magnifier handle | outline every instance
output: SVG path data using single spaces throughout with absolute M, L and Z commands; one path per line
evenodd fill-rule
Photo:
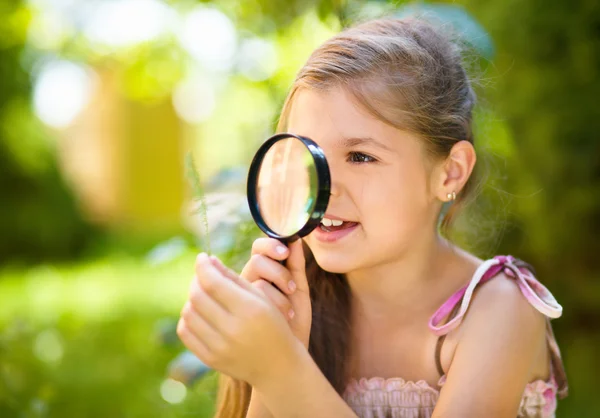
M 289 247 L 286 240 L 284 239 L 278 239 L 278 240 L 281 244 L 285 246 L 289 249 Z M 279 263 L 285 267 L 286 265 L 287 258 L 282 260 L 277 260 Z

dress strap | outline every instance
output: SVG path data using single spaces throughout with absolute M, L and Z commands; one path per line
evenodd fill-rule
M 429 327 L 435 335 L 442 336 L 454 329 L 460 324 L 468 308 L 476 286 L 489 280 L 502 271 L 517 282 L 520 290 L 532 306 L 549 318 L 559 318 L 562 314 L 562 308 L 547 288 L 540 283 L 533 275 L 531 266 L 509 255 L 505 256 L 499 255 L 483 262 L 478 268 L 469 283 L 454 294 L 434 313 L 429 322 Z M 458 314 L 446 323 L 441 325 L 442 320 L 457 306 L 459 306 Z
M 562 399 L 568 395 L 568 382 L 562 359 L 560 351 L 557 343 L 554 334 L 549 317 L 546 320 L 546 329 L 547 327 L 546 337 L 549 350 L 551 374 L 556 381 L 557 389 L 557 394 L 560 399 Z
M 438 373 L 439 373 L 440 377 L 445 375 L 441 362 L 441 352 L 443 344 L 447 335 L 445 334 L 438 337 L 436 345 L 435 356 L 435 361 Z M 456 314 L 460 305 L 457 303 L 452 310 L 449 315 L 449 319 L 452 319 Z

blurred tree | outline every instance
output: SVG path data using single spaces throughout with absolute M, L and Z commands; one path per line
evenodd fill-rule
M 36 261 L 47 258 L 59 258 L 70 257 L 80 252 L 91 237 L 91 227 L 81 218 L 76 204 L 57 167 L 54 149 L 42 127 L 30 110 L 31 81 L 28 74 L 21 64 L 27 30 L 29 15 L 22 1 L 0 0 L 0 107 L 0 264 L 18 259 Z

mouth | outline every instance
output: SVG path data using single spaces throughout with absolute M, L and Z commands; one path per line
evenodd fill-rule
M 355 226 L 359 224 L 356 222 L 347 221 L 343 221 L 340 225 L 325 225 L 322 221 L 320 224 L 318 228 L 325 232 L 333 232 L 354 227 Z
M 340 221 L 336 220 L 336 226 L 329 218 L 324 218 L 315 230 L 315 238 L 319 241 L 325 244 L 333 244 L 338 242 L 346 237 L 352 236 L 359 226 L 359 222 L 345 221 Z
M 337 216 L 330 213 L 326 213 L 321 220 L 319 227 L 321 231 L 328 232 L 333 232 L 351 228 L 357 225 L 358 223 Z

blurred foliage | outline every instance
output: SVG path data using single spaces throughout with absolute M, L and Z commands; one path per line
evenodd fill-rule
M 28 19 L 28 14 L 21 1 L 0 0 L 1 25 L 0 64 L 0 256 L 0 265 L 8 261 L 15 262 L 15 258 L 31 261 L 37 261 L 47 258 L 70 258 L 79 254 L 92 237 L 93 228 L 83 220 L 69 187 L 65 183 L 58 169 L 54 147 L 49 136 L 32 113 L 29 105 L 31 90 L 30 76 L 21 64 Z
M 179 362 L 179 371 L 174 358 L 184 349 L 175 332 L 179 311 L 185 300 L 197 250 L 195 245 L 181 236 L 157 246 L 144 257 L 134 256 L 118 251 L 96 261 L 83 264 L 65 265 L 42 264 L 23 273 L 21 269 L 4 269 L 0 274 L 0 291 L 4 301 L 0 314 L 0 417 L 106 417 L 182 417 L 187 416 L 212 417 L 217 375 L 209 370 L 197 383 L 194 376 L 186 377 L 182 365 L 189 369 L 189 360 Z M 217 254 L 224 262 L 239 271 L 246 261 L 251 244 L 258 234 L 258 228 L 247 219 L 229 232 L 216 229 L 215 234 L 230 233 L 235 240 L 228 250 Z M 187 388 L 173 379 L 196 381 L 193 388 Z
M 505 212 L 506 222 L 497 252 L 514 254 L 534 265 L 540 278 L 554 293 L 564 308 L 564 316 L 553 324 L 563 352 L 572 394 L 559 404 L 558 417 L 590 417 L 600 415 L 592 388 L 596 380 L 595 371 L 600 370 L 600 357 L 596 356 L 600 347 L 600 266 L 598 237 L 600 233 L 600 120 L 597 116 L 597 98 L 600 93 L 600 43 L 597 29 L 600 25 L 600 4 L 588 1 L 562 2 L 486 2 L 478 0 L 468 0 L 463 3 L 491 34 L 499 51 L 494 61 L 493 82 L 488 94 L 489 99 L 506 124 L 512 148 L 499 168 L 506 176 L 501 208 Z
M 596 116 L 600 66 L 600 7 L 596 1 L 504 1 L 462 0 L 452 5 L 436 4 L 428 8 L 473 38 L 474 56 L 467 57 L 480 93 L 481 107 L 476 111 L 475 142 L 489 178 L 476 205 L 460 221 L 459 226 L 476 224 L 476 229 L 457 237 L 462 244 L 481 257 L 507 252 L 529 262 L 564 307 L 564 317 L 553 322 L 570 379 L 571 395 L 559 403 L 558 417 L 598 417 L 600 408 L 595 401 L 596 370 L 600 370 L 600 260 L 597 255 L 600 230 L 600 119 Z M 96 241 L 110 248 L 111 257 L 83 264 L 59 265 L 46 263 L 29 269 L 5 268 L 0 275 L 0 416 L 18 417 L 124 416 L 211 416 L 215 375 L 207 374 L 181 403 L 169 404 L 161 390 L 169 392 L 170 383 L 165 383 L 168 364 L 183 348 L 173 340 L 174 323 L 183 303 L 196 249 L 213 251 L 238 272 L 248 258 L 251 243 L 260 231 L 245 218 L 215 226 L 200 219 L 197 240 L 176 237 L 143 256 L 114 248 L 113 240 Z M 269 134 L 293 76 L 315 46 L 331 34 L 355 21 L 399 11 L 404 2 L 344 0 L 224 0 L 220 2 L 172 0 L 165 2 L 183 11 L 201 4 L 217 7 L 230 17 L 242 38 L 257 36 L 273 41 L 278 55 L 278 69 L 266 80 L 249 80 L 234 72 L 217 89 L 216 115 L 193 127 L 201 140 L 194 145 L 195 156 L 202 155 L 202 164 L 188 166 L 201 175 L 193 181 L 201 219 L 210 209 L 208 173 L 249 161 L 257 144 Z M 31 260 L 77 255 L 93 237 L 57 167 L 54 142 L 30 110 L 32 53 L 25 46 L 31 14 L 22 1 L 0 0 L 0 197 L 0 263 L 20 257 Z M 170 37 L 113 52 L 83 41 L 77 33 L 60 44 L 57 55 L 90 63 L 120 61 L 124 94 L 132 100 L 149 101 L 163 99 L 186 73 L 190 60 Z M 126 237 L 127 242 L 139 249 L 138 237 Z M 483 28 L 493 43 L 476 35 Z

